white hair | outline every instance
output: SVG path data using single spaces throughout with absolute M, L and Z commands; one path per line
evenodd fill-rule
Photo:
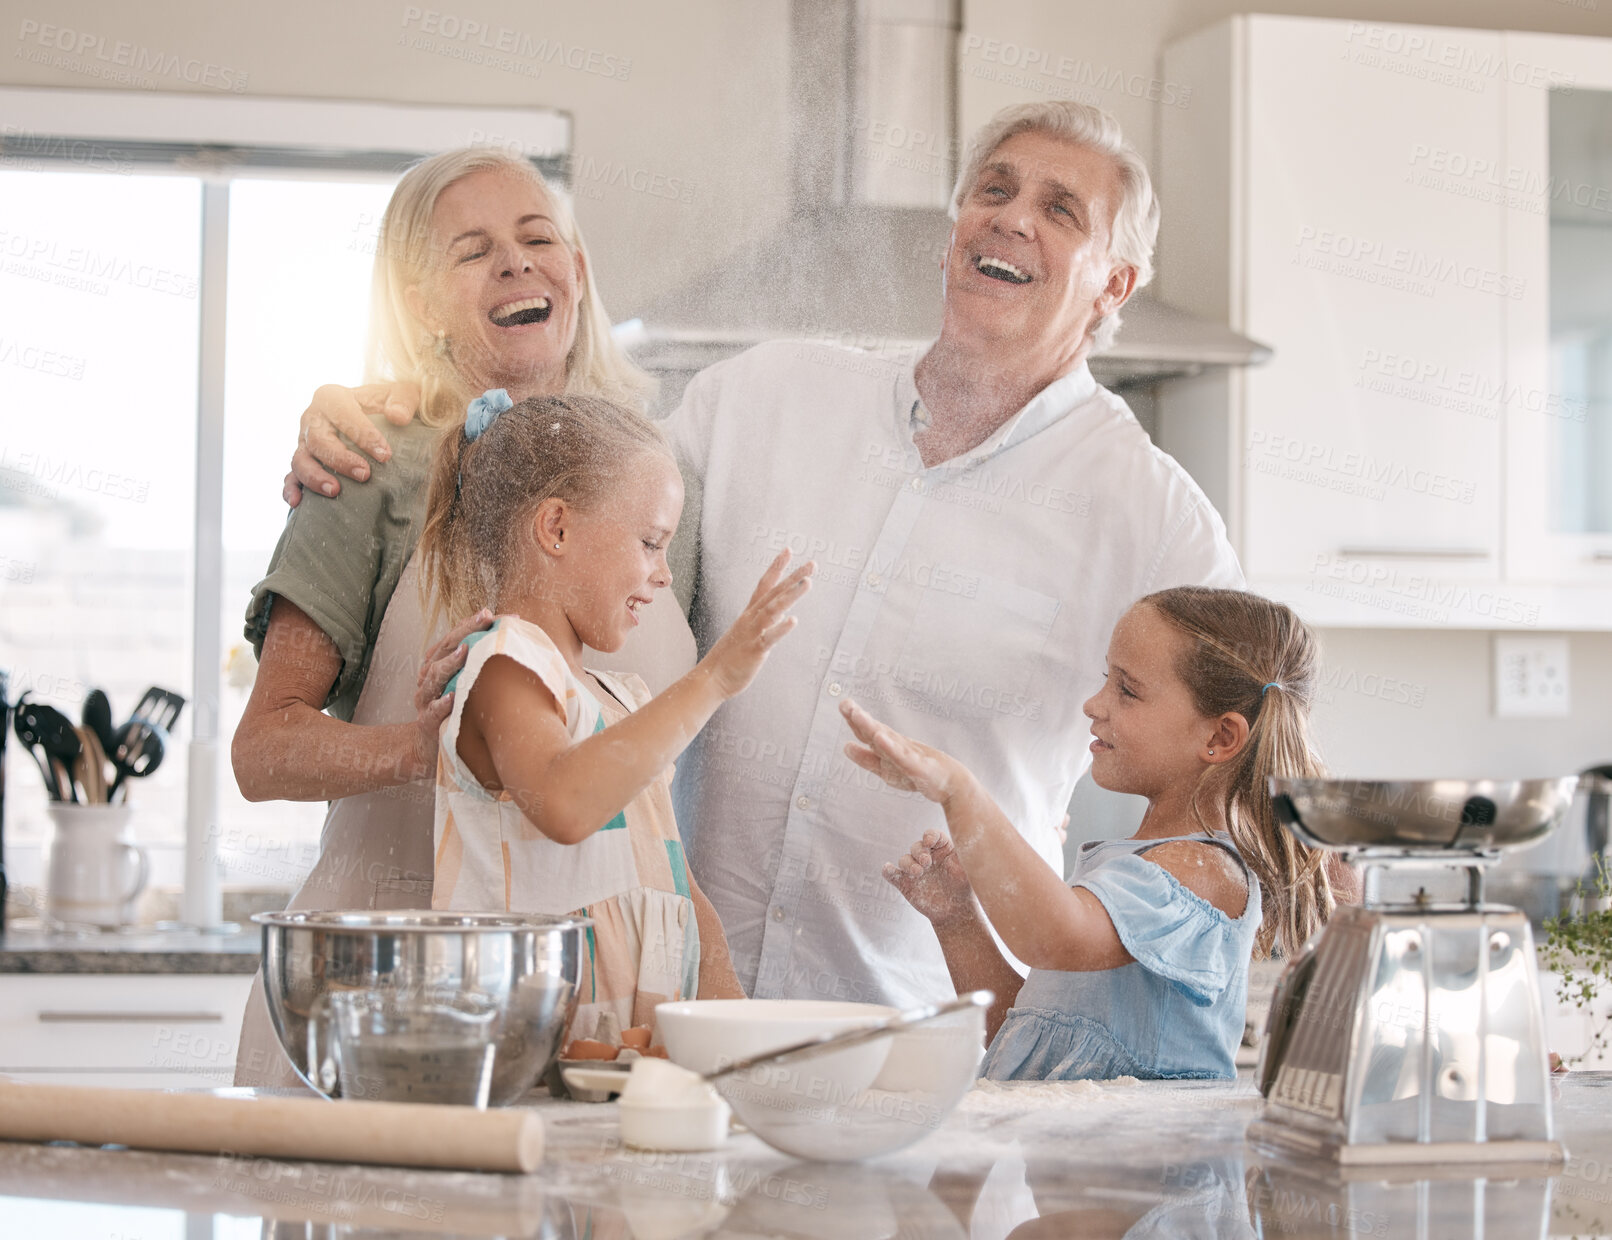
M 1136 271 L 1135 289 L 1141 289 L 1153 276 L 1152 256 L 1157 237 L 1160 209 L 1145 162 L 1123 134 L 1116 119 L 1103 110 L 1072 100 L 1021 103 L 1001 110 L 971 138 L 951 201 L 950 214 L 954 220 L 966 195 L 977 180 L 988 158 L 1006 141 L 1021 133 L 1043 133 L 1104 154 L 1112 161 L 1121 184 L 1121 196 L 1111 228 L 1110 253 L 1120 264 L 1132 267 Z M 1118 311 L 1096 320 L 1090 332 L 1096 351 L 1111 346 L 1121 322 Z

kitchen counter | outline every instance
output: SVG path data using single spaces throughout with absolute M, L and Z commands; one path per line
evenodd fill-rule
M 1244 1145 L 1243 1132 L 1261 1104 L 1245 1077 L 1238 1082 L 1024 1086 L 975 1090 L 937 1132 L 907 1151 L 862 1164 L 802 1163 L 774 1153 L 749 1134 L 734 1135 L 718 1154 L 644 1154 L 619 1147 L 614 1105 L 544 1102 L 549 1149 L 542 1170 L 525 1177 L 428 1172 L 74 1147 L 0 1144 L 0 1215 L 8 1235 L 157 1237 L 462 1236 L 644 1237 L 789 1235 L 837 1240 L 892 1236 L 1030 1240 L 1043 1235 L 1168 1240 L 1270 1237 L 1534 1237 L 1606 1233 L 1612 1225 L 1612 1075 L 1586 1073 L 1557 1081 L 1557 1124 L 1571 1158 L 1551 1175 L 1537 1170 L 1349 1172 L 1262 1157 Z
M 0 974 L 251 974 L 257 970 L 261 941 L 259 929 L 253 924 L 233 934 L 205 934 L 189 930 L 142 929 L 120 932 L 72 934 L 52 932 L 24 924 L 0 933 Z

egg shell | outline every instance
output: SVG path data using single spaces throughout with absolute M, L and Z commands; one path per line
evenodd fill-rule
M 619 1048 L 609 1044 L 587 1039 L 575 1039 L 566 1049 L 564 1058 L 578 1060 L 615 1060 Z

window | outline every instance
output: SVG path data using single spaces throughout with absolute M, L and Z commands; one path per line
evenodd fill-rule
M 0 667 L 11 674 L 13 698 L 23 690 L 77 718 L 88 689 L 106 689 L 120 723 L 150 683 L 181 691 L 190 701 L 159 769 L 131 786 L 136 835 L 153 853 L 152 885 L 179 886 L 189 872 L 185 919 L 204 924 L 220 919 L 212 856 L 216 852 L 224 882 L 292 888 L 313 861 L 324 806 L 281 802 L 252 805 L 240 798 L 227 764 L 230 738 L 249 692 L 223 677 L 224 660 L 242 643 L 242 614 L 285 520 L 279 493 L 299 415 L 318 383 L 361 381 L 375 231 L 398 172 L 416 157 L 496 135 L 561 183 L 570 124 L 560 114 L 239 99 L 209 100 L 205 110 L 177 96 L 0 89 L 0 108 L 12 123 L 0 132 L 0 399 L 6 412 L 0 462 Z M 13 887 L 39 884 L 47 792 L 28 754 L 7 747 L 7 866 Z
M 13 698 L 22 691 L 59 707 L 76 720 L 89 688 L 105 688 L 120 724 L 153 682 L 194 697 L 190 663 L 197 378 L 200 183 L 195 178 L 62 172 L 5 171 L 0 173 L 0 390 L 7 428 L 0 449 L 0 598 L 0 665 L 10 672 Z M 28 755 L 12 743 L 7 750 L 7 839 L 12 885 L 37 883 L 37 861 L 47 828 L 45 788 Z M 171 862 L 184 838 L 185 761 L 175 752 L 132 792 L 142 836 Z
M 222 527 L 224 589 L 218 622 L 221 652 L 244 646 L 243 614 L 251 588 L 262 576 L 285 519 L 285 507 L 277 500 L 295 437 L 294 424 L 319 383 L 361 383 L 375 236 L 394 180 L 363 182 L 237 179 L 230 183 Z M 218 844 L 225 880 L 253 886 L 296 886 L 315 859 L 324 806 L 318 803 L 246 802 L 227 773 L 220 783 Z M 219 735 L 231 737 L 250 692 L 226 679 L 220 700 Z

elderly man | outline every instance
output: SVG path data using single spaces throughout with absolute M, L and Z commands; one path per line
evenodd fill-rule
M 1082 703 L 1098 687 L 1112 625 L 1139 595 L 1178 584 L 1240 586 L 1242 577 L 1219 517 L 1184 471 L 1151 443 L 1121 399 L 1094 383 L 1085 359 L 1116 330 L 1124 301 L 1149 278 L 1159 211 L 1146 168 L 1111 117 L 1091 107 L 1060 101 L 1006 109 L 974 139 L 956 192 L 940 338 L 917 360 L 877 359 L 825 345 L 780 342 L 760 346 L 697 375 L 665 428 L 684 465 L 689 494 L 680 535 L 692 598 L 688 617 L 702 651 L 737 617 L 762 566 L 784 546 L 818 561 L 818 575 L 796 632 L 776 649 L 749 692 L 723 706 L 680 763 L 677 808 L 699 881 L 721 915 L 741 980 L 753 997 L 834 998 L 908 1005 L 949 994 L 950 979 L 930 926 L 881 877 L 882 866 L 941 820 L 929 802 L 892 791 L 845 759 L 840 701 L 854 695 L 897 729 L 951 752 L 973 770 L 1048 864 L 1061 870 L 1060 820 L 1089 758 Z

